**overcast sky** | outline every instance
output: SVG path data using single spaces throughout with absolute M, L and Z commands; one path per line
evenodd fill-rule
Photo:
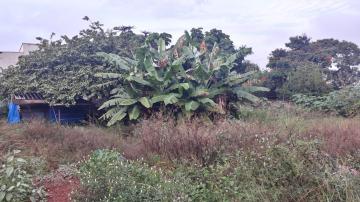
M 273 49 L 284 46 L 290 36 L 305 33 L 314 39 L 327 38 L 333 38 L 351 41 L 360 45 L 360 0 L 0 0 L 0 51 L 17 51 L 22 42 L 36 42 L 35 37 L 40 36 L 48 38 L 53 31 L 58 35 L 72 35 L 77 34 L 79 30 L 87 26 L 87 22 L 80 19 L 86 15 L 94 21 L 99 20 L 108 28 L 121 25 L 133 25 L 139 31 L 169 32 L 175 38 L 179 37 L 184 31 L 196 27 L 202 27 L 206 30 L 213 28 L 221 29 L 226 33 L 230 35 L 236 46 L 245 45 L 252 47 L 254 54 L 248 58 L 263 67 L 266 63 L 268 55 Z

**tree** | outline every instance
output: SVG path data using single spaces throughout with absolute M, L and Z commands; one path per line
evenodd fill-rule
M 126 118 L 130 120 L 136 120 L 144 113 L 155 109 L 164 106 L 185 115 L 204 112 L 225 113 L 229 106 L 230 101 L 235 104 L 237 101 L 246 100 L 253 102 L 259 101 L 259 98 L 251 94 L 260 91 L 267 91 L 268 89 L 261 87 L 249 86 L 245 87 L 241 85 L 247 81 L 254 72 L 249 72 L 245 74 L 239 74 L 231 70 L 237 57 L 237 53 L 224 56 L 219 53 L 219 48 L 216 42 L 211 51 L 205 50 L 200 50 L 194 46 L 195 42 L 191 40 L 191 35 L 186 32 L 184 36 L 180 38 L 174 47 L 167 50 L 164 39 L 158 39 L 158 49 L 154 50 L 149 40 L 145 40 L 145 45 L 138 50 L 135 59 L 125 58 L 114 54 L 100 53 L 106 63 L 114 65 L 114 68 L 122 68 L 122 73 L 99 73 L 98 76 L 105 79 L 104 81 L 105 87 L 110 81 L 119 84 L 111 90 L 113 96 L 99 108 L 107 110 L 101 118 L 108 119 L 108 125 L 112 125 Z
M 360 71 L 354 67 L 360 65 L 360 48 L 355 44 L 350 42 L 331 39 L 323 39 L 311 42 L 310 38 L 305 35 L 290 37 L 290 42 L 285 45 L 290 49 L 276 49 L 271 52 L 267 66 L 273 72 L 268 74 L 268 80 L 275 79 L 277 80 L 273 82 L 267 80 L 268 87 L 272 89 L 273 92 L 278 91 L 285 83 L 280 81 L 286 80 L 290 73 L 306 66 L 320 68 L 324 76 L 323 80 L 331 84 L 332 88 L 338 89 L 360 80 Z M 281 78 L 275 75 L 282 75 Z M 335 66 L 337 69 L 333 69 Z
M 38 37 L 40 49 L 20 58 L 18 65 L 9 68 L 1 73 L 1 95 L 8 97 L 13 93 L 36 92 L 41 93 L 47 101 L 53 104 L 73 104 L 82 99 L 96 102 L 97 103 L 103 99 L 107 99 L 110 93 L 106 90 L 100 91 L 94 87 L 90 89 L 90 86 L 96 86 L 100 79 L 93 75 L 97 72 L 118 72 L 119 70 L 110 65 L 104 65 L 102 59 L 95 54 L 99 52 L 111 53 L 126 57 L 132 58 L 137 50 L 144 42 L 146 37 L 142 34 L 135 34 L 132 30 L 132 26 L 121 26 L 105 31 L 102 24 L 98 22 L 92 22 L 87 16 L 83 19 L 90 22 L 89 28 L 80 31 L 78 35 L 72 37 L 62 36 L 60 40 L 52 41 Z M 164 33 L 150 33 L 153 42 L 162 36 L 169 42 L 171 35 Z
M 318 96 L 328 93 L 331 88 L 324 79 L 324 74 L 322 69 L 318 66 L 308 62 L 302 64 L 302 67 L 299 67 L 288 74 L 286 80 L 283 84 L 281 88 L 277 89 L 280 96 L 284 98 L 290 98 L 292 95 L 300 93 L 305 95 Z
M 285 46 L 293 50 L 304 50 L 308 48 L 311 40 L 306 34 L 304 34 L 300 36 L 290 37 L 290 42 L 285 44 Z

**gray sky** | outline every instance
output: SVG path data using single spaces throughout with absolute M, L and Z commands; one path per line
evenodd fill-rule
M 245 45 L 252 47 L 254 54 L 248 58 L 262 67 L 266 64 L 268 55 L 273 49 L 284 46 L 290 36 L 306 33 L 315 40 L 322 38 L 333 38 L 351 41 L 360 45 L 360 0 L 0 0 L 0 50 L 7 51 L 18 51 L 21 42 L 36 42 L 35 37 L 40 36 L 48 38 L 53 31 L 58 35 L 76 35 L 80 29 L 84 28 L 89 24 L 81 19 L 85 14 L 93 20 L 99 20 L 108 28 L 121 25 L 134 25 L 137 32 L 144 31 L 169 32 L 175 39 L 181 35 L 184 30 L 188 30 L 194 27 L 202 27 L 206 30 L 213 28 L 221 29 L 226 33 L 230 35 L 236 46 Z

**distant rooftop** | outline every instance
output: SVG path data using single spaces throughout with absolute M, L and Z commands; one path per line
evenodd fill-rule
M 3 68 L 7 68 L 7 67 L 12 65 L 16 65 L 20 56 L 29 54 L 29 52 L 34 51 L 38 49 L 38 44 L 30 43 L 22 43 L 20 47 L 18 52 L 14 51 L 0 51 L 0 67 Z

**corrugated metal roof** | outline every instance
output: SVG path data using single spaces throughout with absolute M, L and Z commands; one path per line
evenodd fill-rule
M 23 104 L 45 104 L 47 103 L 42 95 L 38 93 L 18 93 L 13 95 L 13 101 L 14 103 L 22 105 Z
M 14 99 L 19 100 L 44 100 L 44 98 L 41 94 L 37 93 L 19 93 L 21 94 L 16 94 L 14 95 Z

